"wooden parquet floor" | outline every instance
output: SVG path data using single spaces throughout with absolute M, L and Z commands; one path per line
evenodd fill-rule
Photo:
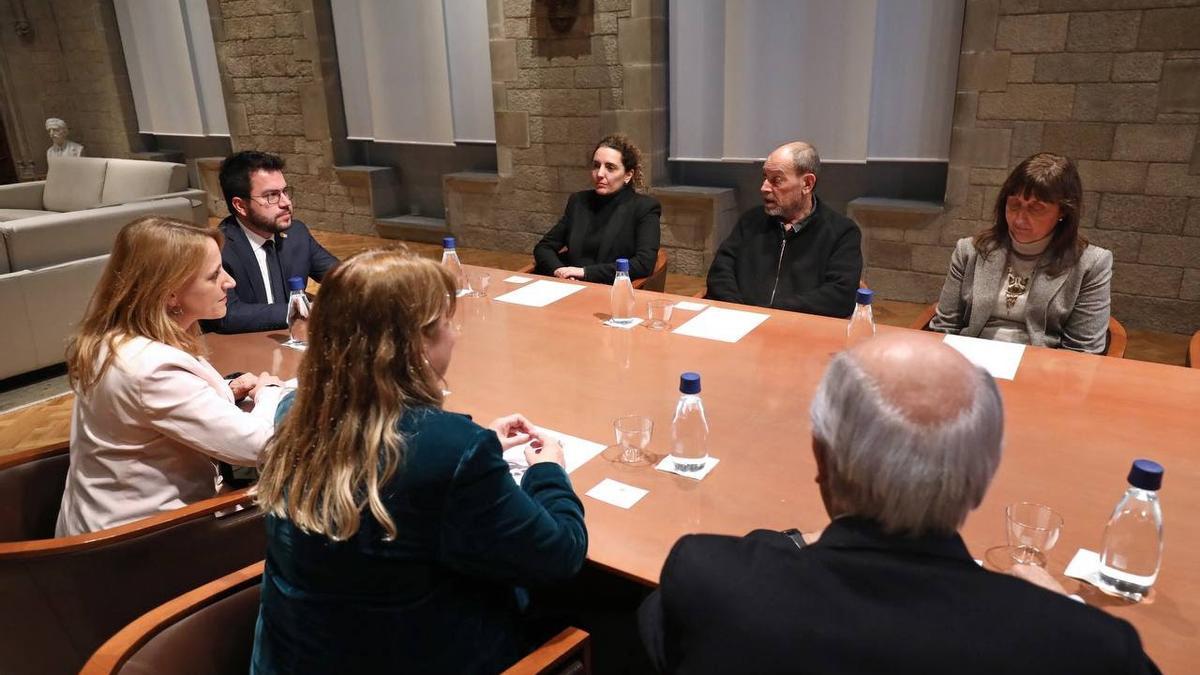
M 0 456 L 66 441 L 69 435 L 71 407 L 74 397 L 68 394 L 0 415 Z M 1129 341 L 1126 358 L 1183 366 L 1189 336 L 1141 330 L 1129 330 Z M 314 236 L 334 255 L 342 259 L 368 248 L 394 246 L 401 242 L 375 237 L 313 230 Z M 532 260 L 527 254 L 459 248 L 460 257 L 467 263 L 507 270 L 518 270 Z M 874 304 L 877 323 L 896 326 L 908 326 L 925 307 L 919 304 L 884 300 L 879 300 Z M 692 295 L 704 289 L 704 280 L 699 277 L 669 274 L 666 289 L 670 293 Z M 416 242 L 403 242 L 409 249 L 429 258 L 440 259 L 441 246 Z

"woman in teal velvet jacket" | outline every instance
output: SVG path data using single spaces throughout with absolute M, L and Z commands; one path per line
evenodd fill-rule
M 259 502 L 267 513 L 268 547 L 252 666 L 252 673 L 392 672 L 453 673 L 497 672 L 517 661 L 528 648 L 522 626 L 523 594 L 517 587 L 567 579 L 580 569 L 588 548 L 582 508 L 563 467 L 562 447 L 517 414 L 481 427 L 465 416 L 444 411 L 442 382 L 454 347 L 454 281 L 444 267 L 401 250 L 364 252 L 345 261 L 327 276 L 310 318 L 309 346 L 299 370 L 299 389 L 268 448 L 259 486 Z M 518 487 L 501 451 L 532 439 L 538 449 L 525 452 L 531 465 Z

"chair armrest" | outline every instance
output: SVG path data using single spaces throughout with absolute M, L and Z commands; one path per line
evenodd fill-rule
M 1193 368 L 1200 368 L 1200 331 L 1196 331 L 1190 339 L 1187 357 L 1187 365 Z
M 936 313 L 936 304 L 931 304 L 910 324 L 909 328 L 916 330 L 928 330 L 928 325 Z
M 553 672 L 552 669 L 560 666 L 573 658 L 582 664 L 582 669 L 575 672 L 590 673 L 590 635 L 585 631 L 572 627 L 568 627 L 505 671 L 503 675 L 534 675 Z
M 0 208 L 30 210 L 45 210 L 43 202 L 43 194 L 46 181 L 42 180 L 4 185 L 0 185 Z
M 1127 333 L 1124 327 L 1120 322 L 1110 315 L 1109 324 L 1106 339 L 1106 347 L 1104 353 L 1105 356 L 1116 358 L 1123 358 L 1125 353 L 1128 338 Z

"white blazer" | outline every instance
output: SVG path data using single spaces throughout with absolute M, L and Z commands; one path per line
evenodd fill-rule
M 234 464 L 253 466 L 273 432 L 273 417 L 283 390 L 277 387 L 261 388 L 251 414 L 237 408 L 228 384 L 207 361 L 170 346 L 138 336 L 120 345 L 110 367 L 87 395 L 77 395 L 73 410 L 70 441 L 70 465 L 56 527 L 56 536 L 66 536 L 114 527 L 215 496 L 221 484 L 214 459 Z

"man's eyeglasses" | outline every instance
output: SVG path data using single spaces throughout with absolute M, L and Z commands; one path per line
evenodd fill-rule
M 274 205 L 278 204 L 283 196 L 286 196 L 290 202 L 293 196 L 293 190 L 291 185 L 280 190 L 274 190 L 266 192 L 260 195 L 251 195 L 252 198 L 261 200 L 268 205 Z

